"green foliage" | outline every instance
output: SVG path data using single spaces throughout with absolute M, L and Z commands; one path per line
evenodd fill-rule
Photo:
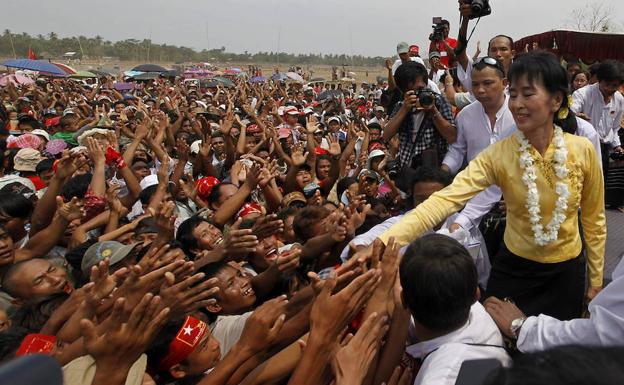
M 100 36 L 90 37 L 81 36 L 75 37 L 60 37 L 52 31 L 46 36 L 42 35 L 32 36 L 26 33 L 17 34 L 6 29 L 0 37 L 0 57 L 13 57 L 13 46 L 17 57 L 26 57 L 29 46 L 33 49 L 38 57 L 55 59 L 60 57 L 66 52 L 73 51 L 90 59 L 109 57 L 140 62 L 213 62 L 260 63 L 273 63 L 307 65 L 318 64 L 335 65 L 378 66 L 383 64 L 384 58 L 378 57 L 353 56 L 332 54 L 292 54 L 271 52 L 243 53 L 239 54 L 226 52 L 226 47 L 216 49 L 197 51 L 188 47 L 154 43 L 147 39 L 142 40 L 130 39 L 114 42 L 106 40 Z

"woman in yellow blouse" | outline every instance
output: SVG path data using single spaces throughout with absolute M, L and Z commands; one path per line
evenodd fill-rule
M 407 244 L 458 210 L 474 196 L 492 184 L 498 185 L 502 190 L 507 209 L 507 222 L 504 238 L 504 246 L 494 259 L 486 295 L 512 299 L 528 315 L 543 313 L 563 320 L 579 316 L 582 309 L 585 280 L 585 260 L 581 252 L 582 244 L 578 221 L 579 208 L 587 253 L 589 277 L 588 299 L 593 298 L 602 287 L 606 228 L 604 209 L 604 188 L 601 168 L 593 146 L 588 139 L 565 133 L 576 120 L 568 108 L 566 73 L 554 56 L 546 52 L 535 52 L 518 57 L 512 65 L 508 74 L 510 99 L 509 105 L 518 129 L 517 133 L 486 148 L 458 175 L 450 186 L 434 194 L 380 237 L 385 244 L 391 236 L 402 244 Z

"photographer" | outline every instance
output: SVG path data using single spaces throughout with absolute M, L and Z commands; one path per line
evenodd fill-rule
M 431 34 L 429 38 L 431 41 L 429 48 L 429 52 L 439 52 L 441 56 L 440 61 L 446 68 L 450 67 L 449 63 L 453 63 L 455 60 L 454 50 L 457 46 L 457 41 L 449 36 L 450 28 L 450 24 L 448 20 L 442 19 L 434 28 L 434 33 Z M 436 32 L 439 27 L 442 36 L 439 36 Z
M 448 144 L 456 141 L 456 133 L 455 122 L 450 105 L 444 97 L 426 88 L 428 81 L 427 69 L 423 65 L 413 62 L 408 62 L 400 66 L 395 73 L 395 80 L 398 88 L 404 96 L 403 102 L 398 103 L 393 112 L 392 117 L 384 129 L 384 140 L 388 141 L 398 133 L 400 142 L 399 155 L 399 163 L 402 168 L 409 167 L 416 168 L 422 165 L 438 166 L 447 151 Z

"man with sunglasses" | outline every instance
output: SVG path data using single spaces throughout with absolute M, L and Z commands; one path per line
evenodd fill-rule
M 507 85 L 503 64 L 493 57 L 484 57 L 474 64 L 471 73 L 472 79 L 471 83 L 472 91 L 476 101 L 461 110 L 457 117 L 457 140 L 451 144 L 443 162 L 442 168 L 447 171 L 456 174 L 464 164 L 469 162 L 488 146 L 510 135 L 516 130 L 514 120 L 508 107 L 508 96 L 505 92 Z M 449 227 L 452 232 L 462 227 L 477 239 L 481 237 L 478 227 L 482 217 L 488 213 L 493 205 L 500 200 L 502 195 L 500 189 L 496 186 L 491 186 L 471 200 L 455 219 L 455 223 Z

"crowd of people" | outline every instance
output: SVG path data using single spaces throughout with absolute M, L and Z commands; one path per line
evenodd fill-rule
M 621 209 L 621 197 L 605 200 L 605 184 L 614 161 L 623 153 L 619 136 L 624 116 L 624 64 L 608 59 L 588 67 L 578 61 L 563 65 L 553 54 L 538 48 L 516 53 L 512 38 L 499 34 L 488 41 L 486 56 L 466 53 L 471 6 L 460 1 L 462 20 L 457 39 L 450 38 L 450 23 L 442 20 L 442 39 L 434 38 L 424 61 L 417 45 L 397 44 L 398 60 L 387 59 L 388 82 L 354 87 L 286 81 L 251 82 L 237 77 L 234 87 L 204 87 L 175 78 L 159 78 L 131 91 L 119 92 L 113 85 L 122 78 L 104 77 L 91 86 L 72 79 L 38 77 L 33 85 L 21 86 L 8 82 L 0 92 L 0 362 L 8 366 L 31 354 L 49 355 L 62 367 L 65 384 L 331 384 L 449 384 L 481 377 L 481 384 L 617 384 L 624 374 L 624 262 L 620 262 L 605 288 L 606 208 Z M 488 370 L 470 367 L 470 362 L 489 362 Z M 608 229 L 618 238 L 620 229 Z

